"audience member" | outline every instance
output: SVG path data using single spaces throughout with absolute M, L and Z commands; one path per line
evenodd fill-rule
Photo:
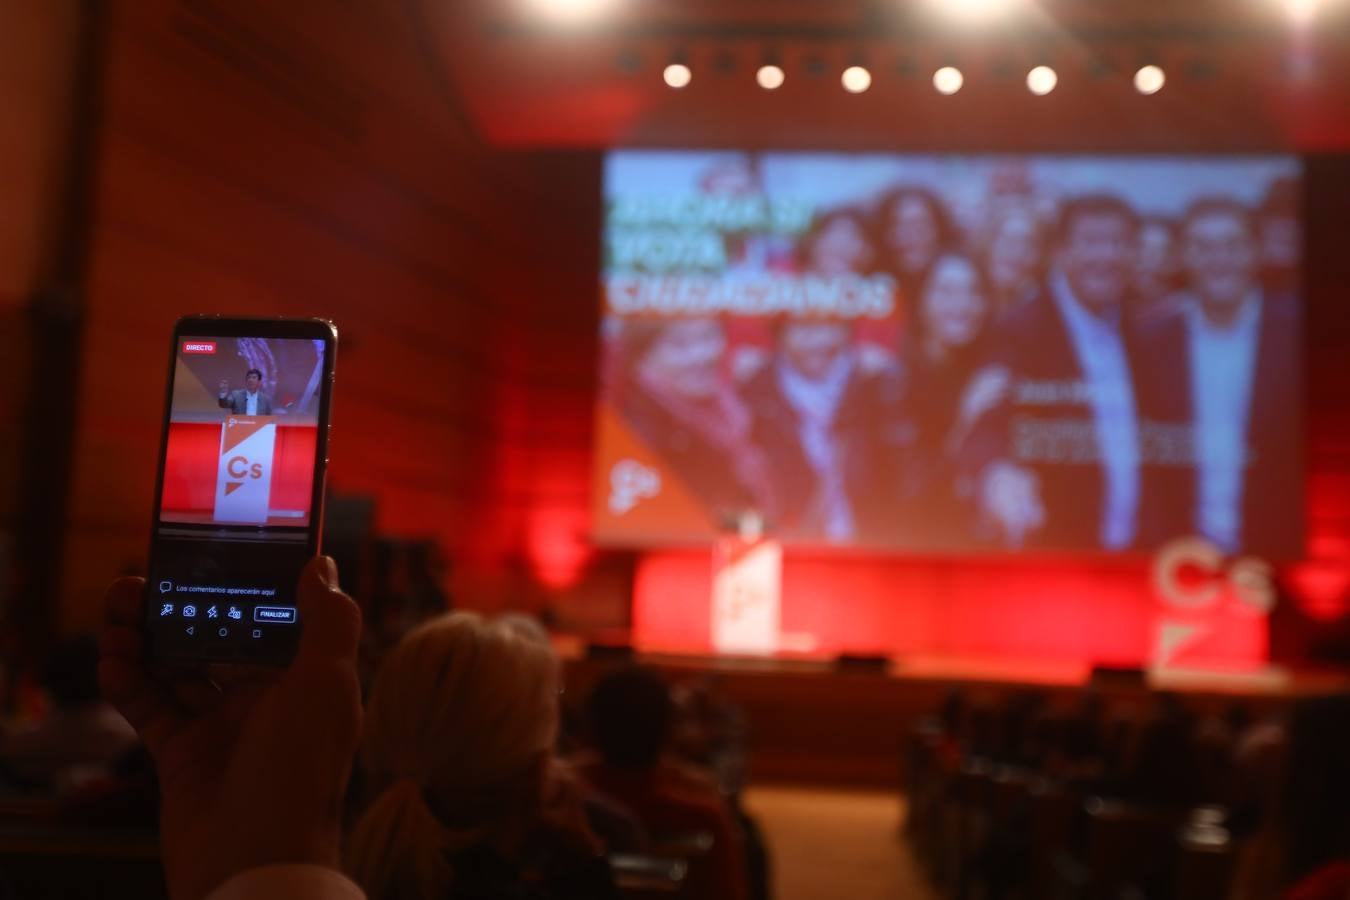
M 587 790 L 580 784 L 570 765 L 560 757 L 550 760 L 549 782 L 553 787 L 553 795 L 559 799 L 577 795 L 581 797 L 587 824 L 608 853 L 638 853 L 646 844 L 648 839 L 644 829 L 633 814 L 614 801 Z M 527 640 L 546 648 L 554 660 L 558 682 L 561 687 L 563 678 L 562 664 L 555 651 L 548 631 L 540 620 L 525 612 L 510 611 L 497 616 L 496 622 Z M 560 703 L 558 734 L 554 744 L 556 753 L 567 753 L 569 748 L 562 733 L 568 708 Z
M 384 657 L 412 629 L 423 622 L 446 611 L 452 605 L 444 589 L 444 560 L 437 542 L 383 538 L 374 540 L 362 558 L 367 564 L 364 568 L 369 576 L 356 597 L 362 607 L 365 626 L 363 630 L 360 657 L 363 690 L 368 691 Z
M 1080 696 L 1076 708 L 1064 718 L 1059 737 L 1057 765 L 1052 768 L 1052 773 L 1070 779 L 1090 780 L 1101 776 L 1105 767 L 1107 725 L 1105 719 L 1105 705 L 1100 694 L 1088 688 Z
M 608 672 L 596 685 L 587 702 L 589 730 L 598 755 L 580 758 L 577 767 L 589 785 L 633 811 L 650 833 L 657 848 L 664 842 L 701 833 L 713 838 L 702 876 L 697 865 L 693 876 L 697 896 L 711 900 L 744 900 L 748 895 L 745 853 L 734 817 L 710 777 L 662 756 L 672 736 L 674 707 L 669 686 L 657 670 L 639 666 L 628 666 Z
M 740 708 L 721 692 L 721 676 L 710 674 L 677 686 L 672 691 L 676 711 L 673 746 L 674 755 L 708 770 L 735 818 L 745 851 L 750 900 L 768 900 L 772 895 L 769 850 L 758 823 L 741 802 L 746 776 L 746 740 L 747 724 Z
M 132 724 L 154 758 L 161 787 L 161 848 L 169 894 L 176 900 L 357 900 L 362 893 L 339 872 L 340 808 L 362 724 L 356 658 L 361 619 L 356 605 L 341 592 L 332 559 L 320 556 L 303 571 L 296 596 L 304 626 L 297 657 L 284 672 L 237 680 L 180 679 L 166 682 L 144 664 L 141 626 L 144 580 L 124 577 L 108 591 L 99 678 L 103 693 Z
M 1306 699 L 1297 704 L 1291 718 L 1283 782 L 1273 823 L 1273 837 L 1281 864 L 1281 883 L 1289 886 L 1288 900 L 1317 897 L 1350 896 L 1350 699 L 1350 694 Z
M 673 749 L 678 756 L 710 771 L 723 794 L 728 797 L 737 797 L 743 786 L 745 775 L 745 741 L 747 726 L 742 711 L 721 692 L 721 675 L 708 673 L 701 677 L 675 686 L 671 691 L 676 710 Z
M 25 785 L 63 790 L 104 774 L 135 747 L 136 735 L 126 719 L 101 698 L 98 685 L 98 644 L 94 636 L 79 636 L 59 644 L 50 655 L 43 674 L 43 685 L 51 703 L 51 711 L 43 720 L 29 727 L 8 731 L 0 737 L 0 767 L 13 779 Z
M 350 836 L 348 868 L 372 900 L 399 898 L 604 898 L 615 891 L 598 843 L 587 828 L 580 793 L 556 776 L 552 758 L 558 720 L 558 668 L 550 647 L 515 621 L 490 621 L 470 612 L 445 615 L 416 628 L 393 650 L 378 675 L 369 702 L 360 758 L 371 802 Z
M 1195 726 L 1193 718 L 1176 695 L 1164 693 L 1157 696 L 1155 708 L 1140 730 L 1132 752 L 1128 758 L 1122 792 L 1127 799 L 1161 808 L 1187 808 L 1205 799 L 1202 795 L 1203 784 L 1194 742 Z

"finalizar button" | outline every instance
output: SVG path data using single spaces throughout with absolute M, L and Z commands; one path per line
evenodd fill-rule
M 284 623 L 293 624 L 297 621 L 297 611 L 295 607 L 257 606 L 254 610 L 254 622 L 261 622 Z

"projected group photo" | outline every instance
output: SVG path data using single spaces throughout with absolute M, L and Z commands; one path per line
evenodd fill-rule
M 751 519 L 785 542 L 937 553 L 1029 549 L 1146 553 L 1179 536 L 1202 536 L 1223 551 L 1293 557 L 1302 544 L 1302 424 L 1300 163 L 1289 157 L 936 156 L 620 151 L 606 162 L 601 374 L 593 500 L 595 538 L 618 545 L 706 541 Z

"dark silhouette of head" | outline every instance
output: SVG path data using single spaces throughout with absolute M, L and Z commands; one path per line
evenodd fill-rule
M 657 670 L 645 666 L 631 665 L 612 670 L 602 677 L 591 692 L 586 706 L 591 737 L 597 750 L 608 765 L 628 769 L 648 769 L 656 764 L 668 739 L 674 711 L 669 685 Z
M 72 709 L 100 702 L 97 673 L 99 660 L 98 640 L 92 635 L 80 635 L 63 641 L 52 651 L 43 674 L 42 683 L 58 709 Z
M 1296 881 L 1325 863 L 1350 856 L 1350 819 L 1346 814 L 1350 794 L 1350 695 L 1342 694 L 1304 699 L 1296 705 L 1289 724 L 1285 775 L 1279 807 L 1278 820 L 1285 850 L 1286 879 Z

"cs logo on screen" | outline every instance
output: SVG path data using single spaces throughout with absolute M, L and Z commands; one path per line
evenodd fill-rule
M 661 488 L 661 479 L 658 471 L 631 458 L 621 460 L 615 464 L 610 473 L 610 485 L 611 489 L 608 501 L 609 512 L 617 517 L 631 511 L 641 500 L 657 497 Z
M 260 463 L 250 463 L 246 456 L 239 455 L 230 458 L 226 464 L 226 470 L 230 478 L 239 480 L 226 482 L 224 490 L 226 497 L 244 484 L 244 478 L 257 479 L 262 478 L 263 468 Z

